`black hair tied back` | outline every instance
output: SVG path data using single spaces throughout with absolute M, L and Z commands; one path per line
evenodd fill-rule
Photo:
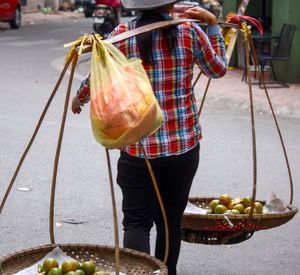
M 142 59 L 145 64 L 153 64 L 152 48 L 153 44 L 152 38 L 153 30 L 152 32 L 148 32 L 137 36 L 137 45 Z M 144 11 L 140 13 L 136 20 L 136 27 L 140 27 L 149 24 L 161 21 L 164 21 L 172 19 L 168 14 L 162 13 L 158 11 L 150 10 L 152 11 Z M 176 43 L 177 35 L 177 26 L 171 26 L 160 30 L 163 32 L 163 36 L 167 41 L 168 48 L 171 53 L 174 48 Z

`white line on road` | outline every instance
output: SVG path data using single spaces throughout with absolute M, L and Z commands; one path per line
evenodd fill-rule
M 0 115 L 0 120 L 8 120 L 15 121 L 32 122 L 37 122 L 37 119 L 35 118 L 23 118 L 14 116 L 10 116 Z M 83 121 L 85 122 L 81 124 L 77 123 L 69 123 L 68 121 L 68 128 L 69 126 L 71 127 L 88 129 L 90 128 L 90 124 L 86 123 L 86 121 Z M 60 125 L 60 121 L 54 121 L 46 120 L 42 122 L 44 123 L 43 124 L 49 125 L 53 125 L 58 126 Z
M 57 71 L 61 72 L 63 69 L 65 61 L 65 57 L 59 57 L 59 58 L 52 60 L 50 64 L 51 64 L 51 66 L 55 68 Z M 75 73 L 77 72 L 75 70 L 74 76 L 77 80 L 82 81 L 85 77 L 85 76 L 79 73 Z M 70 70 L 68 70 L 66 74 L 69 75 L 70 75 Z
M 5 41 L 3 42 L 7 41 L 18 40 L 21 38 L 17 37 L 9 37 L 5 36 L 7 37 L 0 37 L 0 41 Z

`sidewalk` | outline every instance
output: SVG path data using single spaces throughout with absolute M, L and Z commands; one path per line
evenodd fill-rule
M 208 100 L 213 100 L 220 101 L 227 106 L 231 108 L 238 108 L 248 110 L 249 108 L 249 88 L 247 83 L 241 80 L 242 78 L 243 71 L 238 69 L 228 70 L 226 75 L 221 79 L 213 80 L 212 79 L 208 95 Z M 268 92 L 276 114 L 282 116 L 300 118 L 300 84 L 290 84 L 290 88 L 269 88 Z M 41 12 L 23 13 L 23 26 L 29 25 L 42 24 L 53 22 L 64 22 L 70 20 L 79 20 L 84 18 L 83 13 L 69 12 L 61 12 L 61 11 L 56 14 L 44 14 Z M 271 112 L 264 89 L 260 89 L 258 85 L 252 85 L 253 93 L 255 111 L 263 114 L 264 113 L 271 113 Z M 206 81 L 204 75 L 200 80 L 196 87 L 198 96 L 202 96 L 205 89 Z
M 231 108 L 237 108 L 247 110 L 249 110 L 249 86 L 246 82 L 242 80 L 243 71 L 239 69 L 235 69 L 231 70 L 229 69 L 224 77 L 220 79 L 213 79 L 211 82 L 207 97 L 208 100 L 213 100 L 220 101 L 225 105 Z M 300 84 L 290 84 L 290 88 L 267 88 L 268 93 L 275 112 L 278 115 L 287 117 L 300 118 Z M 261 114 L 267 113 L 271 115 L 271 112 L 264 88 L 260 89 L 258 85 L 252 85 L 253 98 L 255 111 Z M 202 97 L 207 81 L 207 77 L 201 76 L 199 83 L 196 85 L 197 97 Z
M 50 22 L 55 22 L 60 23 L 72 20 L 76 20 L 83 19 L 84 17 L 83 13 L 75 12 L 66 12 L 58 11 L 57 13 L 49 14 L 44 14 L 43 12 L 38 11 L 34 12 L 22 13 L 22 26 L 34 25 L 52 23 Z

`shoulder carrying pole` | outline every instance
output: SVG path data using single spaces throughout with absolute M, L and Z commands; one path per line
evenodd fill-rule
M 63 136 L 67 113 L 68 106 L 74 73 L 78 57 L 82 53 L 86 53 L 91 51 L 91 40 L 87 35 L 74 42 L 70 43 L 67 45 L 72 47 L 66 59 L 65 65 L 51 95 L 50 96 L 42 113 L 33 134 L 20 159 L 0 206 L 0 215 L 2 211 L 8 196 L 26 157 L 34 141 L 51 103 L 61 83 L 70 63 L 72 62 L 72 67 L 65 102 L 64 109 L 57 146 L 53 171 L 50 204 L 49 222 L 50 240 L 53 245 L 55 243 L 54 230 L 54 207 L 57 171 Z M 105 40 L 107 43 L 114 43 L 157 29 L 166 27 L 172 25 L 177 25 L 186 22 L 195 22 L 206 25 L 198 20 L 184 19 L 180 19 L 178 20 L 171 20 L 159 22 L 147 25 L 128 31 Z M 118 250 L 119 246 L 117 243 L 116 248 L 116 267 L 117 275 L 119 272 L 119 254 Z M 221 26 L 233 28 L 239 28 L 239 25 L 225 22 L 219 22 Z M 116 220 L 116 211 L 114 196 L 112 200 L 114 214 L 115 228 L 117 227 Z M 166 262 L 168 251 L 168 244 L 169 238 L 166 234 L 166 251 L 164 262 Z M 165 214 L 164 216 L 167 235 L 168 227 Z M 118 242 L 118 237 L 116 237 L 117 232 L 115 231 L 115 241 Z M 209 79 L 205 94 L 206 95 L 210 81 Z M 201 72 L 194 84 L 195 85 L 200 76 Z M 108 162 L 110 162 L 109 155 L 107 154 Z M 77 52 L 77 47 L 80 46 L 79 52 Z M 109 172 L 111 171 L 110 164 L 108 163 L 109 167 Z M 110 180 L 112 183 L 112 177 L 110 173 Z M 112 191 L 112 197 L 114 195 L 113 188 Z M 161 206 L 163 210 L 163 205 L 161 202 Z M 199 112 L 200 115 L 202 106 Z M 154 177 L 154 183 L 156 182 Z M 203 107 L 204 99 L 202 105 Z

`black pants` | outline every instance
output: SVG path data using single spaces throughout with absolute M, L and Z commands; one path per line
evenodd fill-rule
M 156 258 L 163 260 L 165 249 L 165 239 L 164 224 L 161 212 L 153 185 L 144 159 L 133 157 L 123 152 L 122 151 L 118 163 L 118 172 L 117 181 L 122 191 L 123 197 L 122 208 L 124 215 L 123 221 L 124 233 L 124 247 L 133 249 L 150 254 L 150 232 L 154 221 L 157 231 L 155 254 Z M 186 206 L 192 182 L 198 167 L 199 161 L 199 145 L 186 153 L 178 156 L 164 157 L 150 160 L 160 191 L 167 216 L 169 228 L 169 256 L 167 261 L 167 265 L 170 275 L 176 275 L 176 267 L 180 251 L 181 235 L 181 217 Z

